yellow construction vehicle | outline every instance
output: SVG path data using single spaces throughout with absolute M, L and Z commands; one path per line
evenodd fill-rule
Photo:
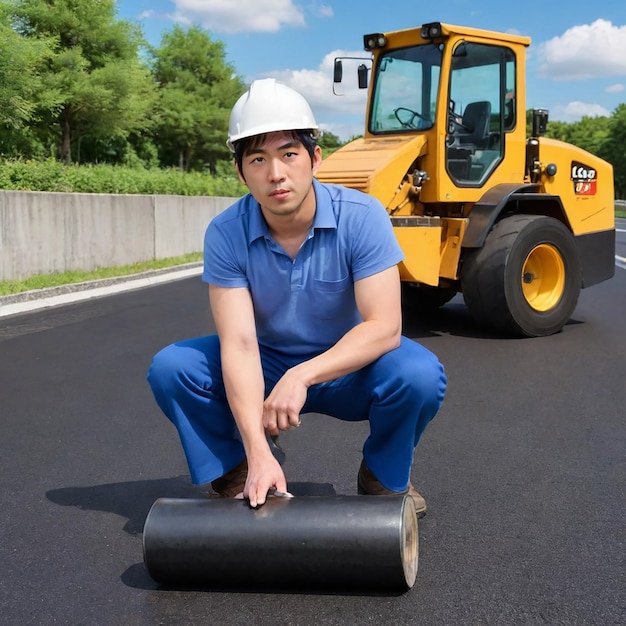
M 526 134 L 525 54 L 531 38 L 430 22 L 416 28 L 364 36 L 364 49 L 371 54 L 358 67 L 358 85 L 369 90 L 364 136 L 347 144 L 324 160 L 317 176 L 320 181 L 346 185 L 373 195 L 386 207 L 405 256 L 400 268 L 405 306 L 438 307 L 461 291 L 471 314 L 482 324 L 501 332 L 535 337 L 559 332 L 573 313 L 581 289 L 610 278 L 614 272 L 615 234 L 613 169 L 610 164 L 574 146 L 544 137 L 548 118 L 546 110 L 533 110 L 531 137 Z M 344 58 L 335 59 L 334 90 L 341 84 Z

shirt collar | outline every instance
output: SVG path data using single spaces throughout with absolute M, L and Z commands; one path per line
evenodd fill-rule
M 316 212 L 313 224 L 313 229 L 322 228 L 337 229 L 337 224 L 330 195 L 321 183 L 314 178 L 313 181 L 313 186 L 316 198 Z M 249 225 L 248 244 L 261 237 L 270 237 L 270 233 L 261 211 L 259 203 L 248 193 L 248 200 L 250 208 L 249 213 Z

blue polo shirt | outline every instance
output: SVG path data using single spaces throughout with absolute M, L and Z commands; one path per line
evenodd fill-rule
M 260 344 L 288 355 L 308 357 L 321 353 L 336 343 L 344 334 L 361 321 L 354 297 L 354 282 L 389 268 L 403 259 L 403 254 L 393 232 L 388 214 L 379 201 L 361 192 L 340 186 L 323 184 L 314 179 L 316 210 L 313 224 L 307 238 L 293 261 L 272 238 L 257 201 L 249 193 L 213 219 L 206 230 L 204 245 L 204 264 L 203 281 L 222 287 L 245 287 L 249 289 L 253 300 L 258 340 Z

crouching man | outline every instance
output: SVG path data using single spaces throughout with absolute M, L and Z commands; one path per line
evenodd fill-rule
M 210 305 L 218 334 L 183 341 L 163 349 L 154 358 L 148 378 L 158 405 L 177 428 L 194 484 L 211 483 L 213 489 L 226 498 L 243 494 L 253 508 L 264 503 L 269 490 L 287 491 L 286 477 L 269 448 L 267 437 L 300 425 L 301 414 L 315 412 L 350 421 L 368 420 L 370 428 L 357 477 L 358 493 L 376 495 L 411 494 L 418 514 L 423 514 L 427 505 L 409 481 L 415 449 L 424 430 L 439 409 L 444 397 L 446 377 L 440 361 L 420 344 L 401 336 L 401 306 L 398 264 L 403 258 L 386 210 L 376 199 L 353 189 L 319 183 L 314 177 L 323 157 L 316 143 L 318 127 L 307 101 L 298 93 L 272 79 L 255 81 L 235 105 L 231 113 L 228 144 L 233 152 L 237 174 L 250 192 L 210 222 L 205 237 L 203 280 L 209 285 Z

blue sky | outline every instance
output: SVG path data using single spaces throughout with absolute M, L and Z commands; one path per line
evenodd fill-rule
M 368 33 L 402 29 L 435 21 L 526 35 L 532 38 L 527 67 L 527 108 L 548 108 L 551 120 L 573 122 L 585 115 L 610 115 L 620 103 L 626 102 L 626 2 L 622 0 L 574 0 L 538 3 L 520 2 L 448 0 L 438 7 L 407 0 L 118 0 L 118 16 L 139 24 L 150 44 L 158 45 L 163 34 L 177 23 L 183 26 L 196 24 L 206 29 L 212 38 L 224 42 L 227 60 L 246 83 L 258 78 L 273 76 L 297 89 L 307 97 L 321 127 L 345 139 L 363 132 L 364 95 L 353 89 L 340 98 L 332 93 L 332 63 L 336 56 L 365 56 L 361 38 Z

